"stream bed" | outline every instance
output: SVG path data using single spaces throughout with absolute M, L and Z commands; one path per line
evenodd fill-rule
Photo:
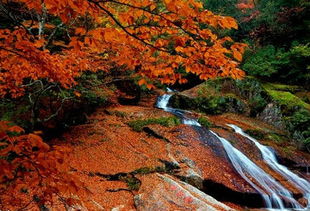
M 253 143 L 253 146 L 257 147 L 262 157 L 264 163 L 271 169 L 282 177 L 288 182 L 302 193 L 302 198 L 307 201 L 307 206 L 302 205 L 297 199 L 291 191 L 286 188 L 283 184 L 268 173 L 248 157 L 241 151 L 233 146 L 230 142 L 216 133 L 210 130 L 210 134 L 222 145 L 227 157 L 237 173 L 254 189 L 258 192 L 265 204 L 265 208 L 272 209 L 287 210 L 285 209 L 302 210 L 309 210 L 310 208 L 309 204 L 310 198 L 310 182 L 289 170 L 288 168 L 278 163 L 274 151 L 270 148 L 261 144 L 254 138 L 243 132 L 243 130 L 237 126 L 230 123 L 228 126 L 234 129 L 235 133 L 247 139 Z M 198 121 L 190 116 L 191 112 L 172 108 L 167 106 L 172 95 L 173 94 L 166 94 L 159 97 L 156 106 L 181 118 L 183 124 L 189 125 L 198 130 L 206 129 L 200 125 Z M 170 92 L 173 90 L 167 90 Z

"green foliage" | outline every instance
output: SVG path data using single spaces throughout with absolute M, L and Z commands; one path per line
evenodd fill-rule
M 271 133 L 267 135 L 266 138 L 272 140 L 272 141 L 280 143 L 284 141 L 288 141 L 287 137 L 281 136 L 275 133 Z
M 183 109 L 187 109 L 194 110 L 196 111 L 214 115 L 215 114 L 221 114 L 225 112 L 235 112 L 239 113 L 243 112 L 244 105 L 240 100 L 233 96 L 211 96 L 207 97 L 199 97 L 192 99 L 185 100 L 181 99 L 178 99 L 174 100 L 173 105 L 178 107 L 177 105 Z M 186 102 L 190 102 L 186 104 L 183 103 Z
M 158 124 L 167 127 L 172 127 L 181 124 L 181 120 L 178 118 L 173 116 L 171 117 L 167 117 L 155 118 L 136 120 L 128 122 L 128 124 L 134 131 L 141 132 L 145 126 L 153 124 Z
M 208 128 L 212 126 L 212 123 L 205 117 L 202 116 L 198 118 L 198 121 L 203 127 Z
M 305 0 L 263 0 L 255 1 L 255 8 L 242 10 L 235 6 L 243 1 L 231 0 L 225 0 L 221 1 L 215 0 L 205 0 L 204 3 L 205 8 L 222 15 L 226 15 L 231 16 L 237 19 L 239 24 L 239 30 L 230 35 L 237 41 L 243 41 L 248 40 L 249 45 L 252 50 L 248 50 L 244 56 L 244 61 L 241 68 L 246 71 L 248 75 L 260 77 L 269 81 L 277 81 L 292 84 L 298 84 L 306 86 L 309 90 L 310 78 L 310 60 L 309 56 L 310 52 L 309 46 L 310 38 L 309 34 L 310 32 L 310 18 L 309 20 L 310 4 Z
M 266 106 L 269 100 L 268 94 L 267 94 L 265 90 L 257 79 L 248 77 L 242 80 L 238 80 L 235 82 L 236 84 L 238 94 L 244 99 L 248 102 L 248 106 L 250 107 L 250 114 L 251 116 L 255 116 L 262 111 Z
M 265 89 L 280 91 L 285 91 L 289 92 L 294 93 L 302 89 L 301 88 L 301 87 L 295 85 L 291 85 L 275 83 L 263 82 L 262 85 Z
M 141 185 L 140 179 L 139 181 L 137 178 L 133 177 L 126 177 L 122 179 L 121 180 L 125 182 L 126 182 L 129 189 L 130 190 L 137 190 L 135 191 L 139 190 L 139 189 Z
M 296 84 L 298 83 L 302 85 L 307 85 L 309 88 L 310 80 L 310 43 L 306 43 L 308 44 L 294 46 L 290 49 L 288 53 L 289 63 L 285 68 L 283 68 L 284 73 L 285 74 L 281 73 L 283 79 Z
M 292 47 L 288 50 L 281 48 L 276 48 L 275 46 L 269 45 L 260 48 L 252 51 L 248 50 L 245 56 L 245 59 L 241 67 L 246 71 L 248 75 L 262 77 L 268 80 L 272 80 L 276 79 L 283 82 L 293 84 L 302 84 L 307 85 L 310 81 L 310 75 L 309 71 L 310 67 L 310 50 L 309 43 L 305 45 L 297 45 Z
M 283 50 L 284 49 L 277 49 L 273 46 L 272 45 L 268 45 L 257 50 L 256 52 L 254 51 L 250 53 L 248 52 L 245 58 L 246 58 L 242 66 L 243 70 L 245 70 L 249 75 L 258 76 L 269 77 L 279 72 L 279 71 L 283 66 L 288 64 L 289 62 L 286 55 Z
M 80 83 L 78 85 L 70 89 L 63 89 L 56 83 L 51 83 L 45 80 L 37 81 L 28 84 L 25 96 L 16 99 L 4 98 L 0 100 L 0 114 L 1 120 L 11 121 L 21 126 L 26 129 L 27 132 L 38 128 L 42 129 L 64 127 L 84 122 L 85 120 L 85 113 L 92 111 L 97 105 L 107 105 L 109 93 L 107 92 L 108 88 L 103 86 L 102 73 L 96 73 L 86 72 L 76 80 Z
M 30 123 L 27 121 L 27 117 L 29 120 L 29 115 L 30 105 L 26 103 L 25 103 L 27 99 L 23 98 L 18 100 L 14 99 L 6 99 L 4 98 L 0 100 L 0 120 L 12 122 L 24 128 L 26 128 L 30 127 Z
M 304 145 L 308 150 L 310 153 L 310 111 L 306 109 L 299 109 L 298 111 L 294 112 L 295 113 L 291 116 L 286 118 L 287 127 L 290 132 L 292 133 L 294 138 L 304 144 Z
M 283 91 L 279 91 L 267 89 L 267 91 L 274 101 L 277 102 L 278 105 L 280 105 L 281 109 L 284 113 L 289 113 L 292 111 L 296 110 L 296 108 L 305 108 L 310 109 L 310 105 L 306 103 L 299 98 L 293 94 L 289 92 Z
M 90 72 L 86 72 L 80 76 L 78 80 L 78 85 L 72 89 L 67 91 L 71 93 L 70 94 L 72 97 L 76 92 L 81 94 L 80 99 L 78 99 L 86 102 L 90 105 L 95 106 L 93 105 L 98 105 L 106 103 L 108 98 L 107 93 L 105 93 L 101 87 L 103 86 L 103 76 L 104 78 L 103 72 L 94 73 Z
M 199 97 L 195 99 L 195 103 L 197 104 L 198 108 L 199 111 L 210 114 L 220 114 L 224 112 L 226 107 L 226 101 L 224 97 L 212 96 L 211 96 L 207 98 L 201 97 Z
M 198 96 L 203 97 L 209 97 L 211 95 L 220 95 L 221 89 L 221 81 L 220 79 L 217 79 L 213 80 L 209 80 L 205 82 L 199 87 L 198 92 L 197 91 Z
M 239 14 L 240 14 L 240 12 L 236 7 L 237 2 L 238 4 L 238 0 L 220 0 L 222 1 L 216 0 L 205 0 L 204 3 L 204 8 L 205 8 L 218 14 L 226 15 L 228 14 L 235 17 L 236 16 Z

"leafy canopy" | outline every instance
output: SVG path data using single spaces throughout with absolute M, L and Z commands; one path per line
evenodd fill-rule
M 133 70 L 141 79 L 138 83 L 152 89 L 154 80 L 158 80 L 163 83 L 170 84 L 177 82 L 185 84 L 186 80 L 177 70 L 182 68 L 191 73 L 198 74 L 202 80 L 218 76 L 238 78 L 242 77 L 244 73 L 237 67 L 242 58 L 244 44 L 233 42 L 231 38 L 218 36 L 213 29 L 237 29 L 237 23 L 233 18 L 220 16 L 214 14 L 208 10 L 204 10 L 200 1 L 190 0 L 159 0 L 155 1 L 147 0 L 42 0 L 14 0 L 8 3 L 1 2 L 3 16 L 11 23 L 0 29 L 0 92 L 2 96 L 9 94 L 14 97 L 22 95 L 24 90 L 28 83 L 43 78 L 59 83 L 66 88 L 74 84 L 81 71 L 89 70 L 94 71 L 103 70 L 107 71 L 113 67 L 124 67 L 129 70 Z

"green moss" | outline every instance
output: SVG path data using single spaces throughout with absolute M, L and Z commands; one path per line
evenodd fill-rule
M 171 106 L 175 108 L 178 108 L 187 110 L 191 110 L 204 113 L 211 114 L 221 114 L 225 112 L 233 112 L 242 113 L 244 110 L 245 106 L 243 102 L 236 98 L 232 95 L 224 96 L 215 96 L 201 97 L 191 98 L 181 95 L 174 95 L 171 99 Z
M 300 88 L 300 87 L 293 85 L 281 84 L 273 83 L 269 83 L 267 82 L 262 84 L 265 89 L 281 91 L 284 91 L 295 92 L 301 89 Z
M 128 116 L 126 112 L 119 111 L 115 110 L 105 110 L 106 113 L 110 115 L 113 115 L 119 117 L 124 118 Z
M 273 133 L 269 133 L 271 134 L 268 134 L 266 138 L 275 142 L 281 143 L 281 142 L 285 141 L 284 137 L 280 136 L 280 135 Z
M 145 174 L 143 175 L 148 174 L 155 172 L 155 169 L 151 167 L 144 167 L 137 169 L 131 173 L 136 174 Z
M 118 117 L 125 118 L 127 115 L 127 113 L 119 111 L 114 111 L 113 114 Z
M 297 106 L 298 107 L 302 107 L 310 110 L 310 105 L 301 100 L 300 98 L 289 92 L 285 91 L 279 91 L 268 89 L 267 90 L 268 94 L 281 106 L 286 107 L 289 109 L 290 109 Z
M 263 140 L 263 139 L 267 140 L 271 140 L 271 141 L 280 143 L 288 140 L 286 139 L 288 138 L 284 138 L 283 136 L 276 133 L 266 133 L 260 130 L 254 129 L 247 129 L 249 130 L 245 130 L 245 134 L 246 133 L 252 137 L 258 140 Z
M 207 98 L 203 97 L 199 97 L 194 99 L 194 100 L 196 107 L 194 110 L 205 113 L 210 114 L 221 114 L 227 112 L 233 112 L 240 113 L 244 112 L 245 106 L 243 102 L 236 98 L 232 95 L 229 95 L 225 96 L 211 96 Z
M 17 101 L 13 100 L 5 99 L 1 99 L 0 102 L 0 120 L 6 121 L 13 122 L 18 125 L 24 128 L 26 128 L 28 127 L 30 123 L 28 122 L 27 121 L 26 117 L 30 116 L 30 105 L 28 105 L 24 102 Z
M 221 85 L 219 80 L 209 80 L 200 85 L 199 89 L 198 89 L 197 93 L 199 97 L 207 97 L 211 95 L 220 95 Z
M 198 121 L 203 127 L 208 128 L 212 126 L 212 123 L 205 117 L 200 117 L 199 116 Z
M 141 132 L 143 128 L 144 127 L 148 125 L 154 124 L 158 124 L 167 127 L 172 127 L 181 124 L 181 120 L 179 118 L 172 116 L 174 117 L 168 117 L 154 118 L 137 120 L 131 121 L 127 123 L 131 128 L 135 131 Z
M 288 131 L 291 133 L 293 138 L 303 144 L 307 149 L 310 153 L 310 111 L 305 109 L 299 109 L 298 111 L 294 112 L 291 116 L 287 117 L 285 117 L 285 121 L 287 126 Z
M 295 95 L 293 93 L 301 89 L 297 86 L 288 85 L 282 84 L 268 83 L 264 83 L 263 86 L 267 92 L 275 102 L 279 104 L 283 109 L 284 107 L 284 113 L 286 109 L 287 110 L 290 110 L 295 107 L 310 109 L 310 105 L 302 100 L 302 99 Z
M 131 175 L 127 174 L 129 175 L 124 176 L 120 176 L 119 179 L 119 180 L 124 182 L 126 183 L 129 190 L 139 190 L 139 189 L 141 185 L 141 184 L 140 180 Z

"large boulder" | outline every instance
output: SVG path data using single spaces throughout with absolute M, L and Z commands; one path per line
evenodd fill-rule
M 202 192 L 193 186 L 175 179 L 168 175 L 158 174 L 143 178 L 142 186 L 138 194 L 134 197 L 135 205 L 137 209 L 142 211 L 149 210 L 147 211 L 170 210 L 178 210 L 182 211 L 189 210 L 206 210 L 211 211 L 222 210 L 224 211 L 233 210 L 233 209 Z

